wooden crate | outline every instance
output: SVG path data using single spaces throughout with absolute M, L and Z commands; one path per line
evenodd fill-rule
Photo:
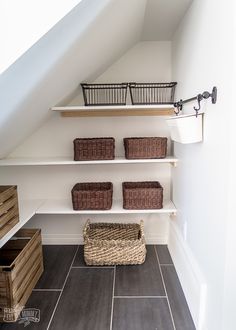
M 0 186 L 0 239 L 19 222 L 19 211 L 18 206 L 17 187 L 15 186 Z
M 20 229 L 11 240 L 8 241 L 0 250 L 0 322 L 6 321 L 6 312 L 4 317 L 4 309 L 12 309 L 11 316 L 15 322 L 21 310 L 25 305 L 32 291 L 43 272 L 43 261 L 41 237 L 41 229 Z

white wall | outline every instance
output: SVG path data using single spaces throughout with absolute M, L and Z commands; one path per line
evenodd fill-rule
M 206 90 L 210 91 L 214 85 L 218 87 L 219 94 L 217 105 L 212 105 L 210 101 L 206 102 L 204 108 L 205 112 L 204 125 L 204 142 L 193 145 L 183 145 L 176 143 L 174 147 L 175 155 L 180 159 L 179 166 L 173 172 L 173 198 L 178 210 L 178 215 L 176 221 L 179 231 L 199 265 L 204 275 L 207 286 L 207 294 L 205 316 L 205 325 L 208 330 L 230 330 L 234 328 L 222 326 L 222 318 L 224 289 L 226 232 L 228 219 L 228 173 L 230 137 L 229 132 L 229 124 L 233 104 L 231 94 L 233 56 L 232 51 L 232 42 L 233 38 L 232 31 L 232 1 L 224 2 L 212 0 L 199 0 L 194 2 L 175 34 L 173 41 L 173 51 L 172 55 L 173 79 L 178 81 L 177 96 L 184 99 L 195 95 Z M 186 112 L 192 112 L 193 104 L 185 107 Z M 186 231 L 186 237 L 184 233 L 184 227 Z
M 114 199 L 121 199 L 121 181 L 159 180 L 164 187 L 164 198 L 170 199 L 170 180 L 171 170 L 169 164 L 137 164 L 131 166 L 127 165 L 83 166 L 54 166 L 6 168 L 1 168 L 0 179 L 2 184 L 11 183 L 18 184 L 20 198 L 47 199 L 69 199 L 71 189 L 76 182 L 97 181 L 112 181 L 114 185 Z M 134 136 L 169 136 L 165 120 L 155 117 L 68 118 L 62 118 L 58 113 L 54 113 L 53 117 L 12 153 L 10 157 L 39 157 L 68 156 L 73 158 L 73 138 L 80 137 L 114 136 L 116 140 L 116 155 L 124 155 L 123 137 Z M 117 81 L 171 81 L 171 42 L 142 42 L 132 48 L 103 74 L 99 77 L 98 81 L 108 82 Z M 30 222 L 30 226 L 42 227 L 45 242 L 58 243 L 74 243 L 81 239 L 82 229 L 86 217 L 68 216 L 37 216 Z M 168 215 L 146 215 L 145 229 L 148 243 L 167 243 L 168 235 Z M 126 216 L 115 216 L 93 217 L 93 220 L 117 221 L 140 220 L 144 215 Z M 72 103 L 79 103 L 79 94 Z
M 168 41 L 152 42 L 143 41 L 138 43 L 133 47 L 115 63 L 96 79 L 96 82 L 100 83 L 119 82 L 160 82 L 171 81 L 171 42 Z M 83 100 L 82 93 L 79 93 L 70 103 L 70 105 L 83 104 Z M 131 103 L 128 92 L 127 99 L 127 103 Z

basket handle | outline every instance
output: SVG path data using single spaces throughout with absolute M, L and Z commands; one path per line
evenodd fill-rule
M 84 240 L 85 240 L 87 236 L 87 231 L 89 230 L 90 222 L 91 224 L 90 219 L 87 219 L 87 220 L 84 227 L 83 232 Z
M 144 236 L 144 221 L 142 220 L 140 220 L 140 225 L 142 237 Z

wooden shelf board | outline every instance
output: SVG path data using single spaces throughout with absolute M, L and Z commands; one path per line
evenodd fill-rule
M 99 214 L 149 214 L 153 213 L 158 214 L 176 214 L 177 211 L 172 201 L 164 201 L 164 207 L 161 209 L 157 209 L 135 210 L 127 210 L 123 209 L 122 205 L 122 201 L 113 201 L 113 205 L 111 210 L 99 210 L 91 211 L 93 210 L 78 211 L 74 211 L 72 207 L 72 200 L 47 200 L 38 209 L 36 213 L 39 214 L 64 214 L 79 215 L 88 214 L 92 215 Z
M 16 232 L 26 224 L 35 214 L 38 208 L 42 205 L 43 201 L 44 200 L 19 200 L 19 207 L 20 221 L 3 237 L 0 241 L 0 247 L 2 247 L 8 240 L 12 238 Z
M 132 116 L 169 116 L 174 115 L 174 106 L 171 104 L 163 105 L 135 105 L 113 106 L 70 106 L 52 107 L 51 110 L 60 112 L 62 117 L 95 117 Z
M 167 156 L 166 158 L 160 159 L 135 159 L 129 160 L 123 157 L 117 157 L 113 160 L 107 160 L 85 161 L 75 161 L 68 157 L 60 157 L 26 158 L 14 158 L 4 159 L 0 160 L 0 166 L 33 166 L 56 165 L 90 165 L 125 164 L 137 164 L 160 163 L 165 163 L 176 164 L 178 161 L 178 159 L 172 156 Z

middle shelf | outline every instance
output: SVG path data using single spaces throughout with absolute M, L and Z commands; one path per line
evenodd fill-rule
M 77 211 L 73 210 L 71 200 L 61 199 L 57 200 L 47 200 L 37 209 L 36 214 L 79 214 L 77 215 L 89 214 L 93 215 L 98 214 L 147 214 L 152 213 L 159 214 L 163 213 L 172 214 L 176 214 L 177 211 L 172 201 L 166 200 L 163 201 L 163 209 L 153 209 L 133 210 L 129 210 L 123 209 L 122 205 L 122 201 L 113 200 L 113 204 L 111 210 L 81 210 Z

